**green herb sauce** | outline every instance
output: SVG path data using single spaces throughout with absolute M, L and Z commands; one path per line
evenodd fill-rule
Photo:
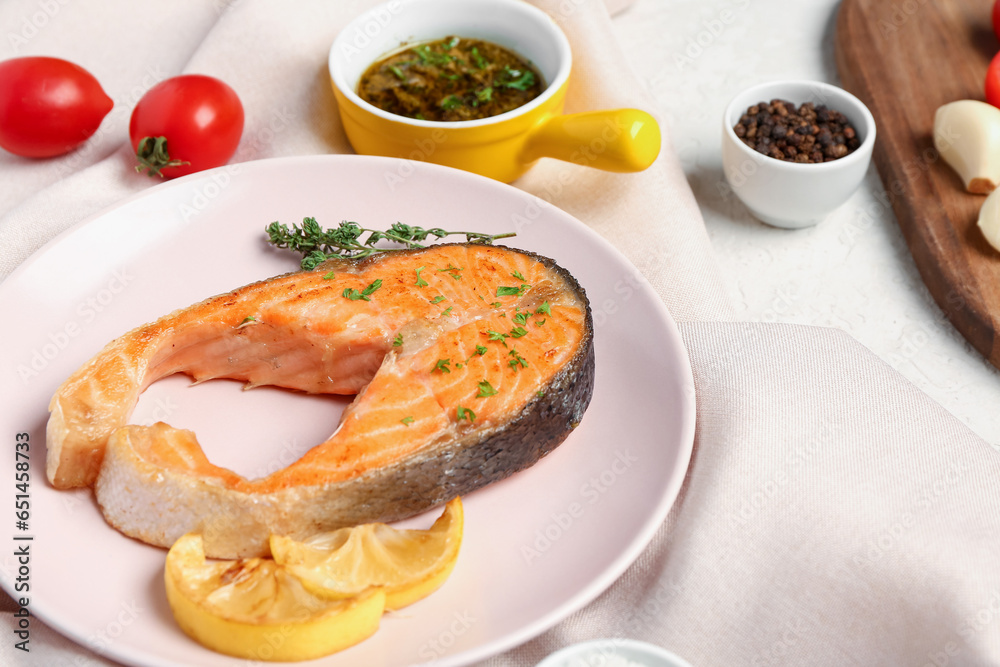
M 531 64 L 508 49 L 487 41 L 452 37 L 414 45 L 374 63 L 361 77 L 358 93 L 361 98 L 384 111 L 412 118 L 434 121 L 462 121 L 492 117 L 522 106 L 541 94 L 545 87 L 540 73 Z

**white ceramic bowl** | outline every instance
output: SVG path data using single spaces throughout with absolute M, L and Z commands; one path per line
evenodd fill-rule
M 775 81 L 750 87 L 734 97 L 727 107 L 723 119 L 722 159 L 725 176 L 729 185 L 754 216 L 771 225 L 786 228 L 800 228 L 817 224 L 848 200 L 857 189 L 864 177 L 870 163 L 876 135 L 875 121 L 869 110 L 857 97 L 833 85 L 812 81 Z M 765 156 L 752 149 L 737 137 L 733 128 L 747 109 L 757 103 L 781 98 L 799 105 L 811 101 L 843 113 L 855 129 L 861 141 L 860 147 L 851 154 L 833 161 L 814 164 L 793 163 Z
M 670 651 L 649 643 L 628 639 L 616 639 L 593 640 L 574 644 L 554 652 L 538 663 L 536 667 L 613 667 L 617 664 L 630 662 L 647 667 L 692 667 L 689 663 Z

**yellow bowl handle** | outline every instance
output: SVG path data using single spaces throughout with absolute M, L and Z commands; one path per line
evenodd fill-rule
M 661 148 L 661 133 L 657 122 L 649 113 L 635 109 L 616 109 L 554 116 L 533 128 L 521 152 L 523 162 L 531 162 L 542 157 L 549 157 L 613 172 L 635 172 L 644 170 L 654 162 Z

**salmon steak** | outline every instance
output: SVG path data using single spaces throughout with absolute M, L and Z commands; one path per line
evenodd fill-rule
M 47 432 L 47 478 L 58 489 L 92 486 L 106 521 L 124 534 L 166 548 L 187 532 L 202 533 L 207 555 L 217 558 L 266 557 L 271 533 L 304 539 L 318 532 L 369 522 L 390 522 L 410 517 L 529 467 L 562 443 L 581 421 L 591 399 L 594 377 L 593 321 L 585 292 L 569 272 L 541 255 L 500 246 L 468 243 L 377 253 L 363 259 L 331 259 L 312 270 L 294 272 L 242 287 L 164 316 L 116 338 L 66 380 L 52 397 Z M 209 462 L 194 433 L 160 422 L 146 427 L 127 423 L 140 395 L 152 382 L 179 372 L 199 382 L 222 377 L 243 382 L 246 388 L 266 385 L 315 394 L 356 395 L 331 436 L 284 469 L 252 480 Z

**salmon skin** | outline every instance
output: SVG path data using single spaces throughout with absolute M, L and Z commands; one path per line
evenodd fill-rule
M 388 522 L 407 518 L 531 466 L 565 440 L 581 420 L 592 396 L 594 373 L 593 324 L 587 295 L 572 275 L 549 258 L 507 247 L 468 243 L 380 253 L 361 260 L 331 260 L 313 270 L 292 273 L 255 283 L 176 311 L 117 338 L 66 380 L 51 400 L 47 434 L 47 475 L 54 488 L 92 487 L 105 519 L 122 533 L 166 548 L 187 532 L 202 532 L 207 555 L 218 558 L 266 557 L 271 533 L 303 539 L 317 532 L 374 521 Z M 193 433 L 161 423 L 141 427 L 127 423 L 140 394 L 152 381 L 181 372 L 200 382 L 218 377 L 312 393 L 357 394 L 332 435 L 290 466 L 260 479 L 248 479 L 208 461 Z

